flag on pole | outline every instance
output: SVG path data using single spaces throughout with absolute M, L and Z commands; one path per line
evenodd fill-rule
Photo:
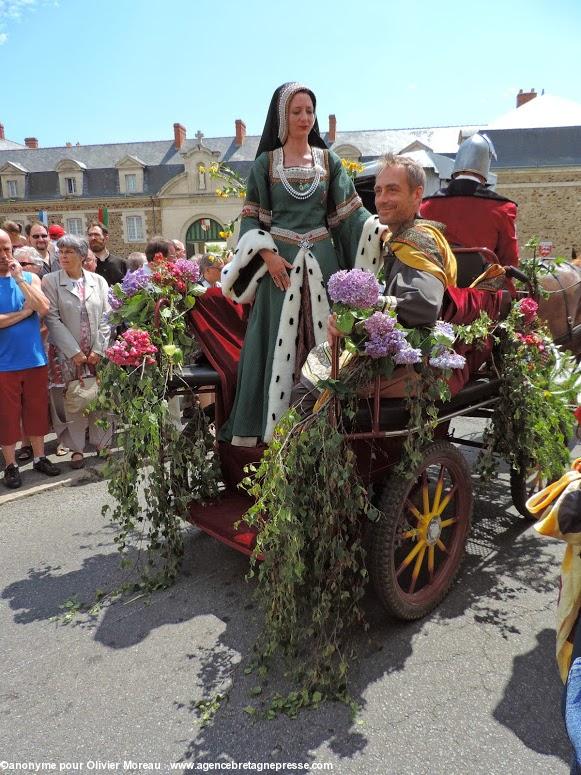
M 109 223 L 108 207 L 99 207 L 98 212 L 98 221 L 105 226 L 108 227 Z
M 48 226 L 48 212 L 45 210 L 40 210 L 42 211 L 38 211 L 38 219 L 43 225 Z

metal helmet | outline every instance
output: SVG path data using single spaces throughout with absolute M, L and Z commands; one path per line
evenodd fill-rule
M 464 141 L 460 146 L 456 155 L 452 174 L 452 178 L 461 173 L 472 173 L 482 176 L 486 181 L 489 175 L 491 158 L 498 159 L 492 142 L 487 135 L 476 133 Z

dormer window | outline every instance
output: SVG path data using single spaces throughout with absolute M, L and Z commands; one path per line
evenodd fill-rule
M 80 196 L 83 194 L 84 174 L 87 168 L 85 164 L 77 160 L 69 158 L 59 160 L 55 168 L 59 177 L 59 188 L 61 196 L 66 197 Z
M 0 169 L 0 181 L 2 188 L 2 197 L 6 199 L 24 199 L 27 169 L 15 162 L 7 161 Z
M 127 155 L 114 164 L 118 171 L 119 189 L 119 193 L 127 195 L 144 193 L 144 171 L 146 166 L 144 162 L 136 156 L 131 155 Z

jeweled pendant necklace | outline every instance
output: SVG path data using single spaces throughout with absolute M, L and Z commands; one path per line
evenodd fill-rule
M 304 200 L 310 197 L 316 190 L 320 182 L 322 170 L 321 166 L 316 163 L 313 156 L 315 175 L 313 181 L 306 190 L 301 190 L 299 191 L 294 188 L 286 176 L 284 165 L 284 154 L 282 154 L 282 160 L 277 167 L 281 181 L 286 191 L 294 198 L 298 200 Z

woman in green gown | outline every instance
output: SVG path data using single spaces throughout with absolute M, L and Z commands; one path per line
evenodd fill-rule
M 273 96 L 256 158 L 248 179 L 246 199 L 241 214 L 240 235 L 233 259 L 222 271 L 222 292 L 239 303 L 253 303 L 239 366 L 236 397 L 231 415 L 221 430 L 221 439 L 244 447 L 271 440 L 276 424 L 289 405 L 292 386 L 310 350 L 325 340 L 329 305 L 326 290 L 328 278 L 338 270 L 359 267 L 375 272 L 379 269 L 381 228 L 377 219 L 365 209 L 338 157 L 328 149 L 319 134 L 315 112 L 317 99 L 311 90 L 299 83 L 287 83 L 277 89 Z

